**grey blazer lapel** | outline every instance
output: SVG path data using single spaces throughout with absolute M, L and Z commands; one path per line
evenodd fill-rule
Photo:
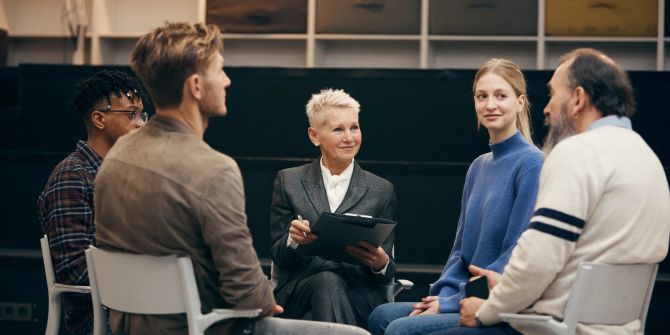
M 301 181 L 310 201 L 318 213 L 330 212 L 327 196 L 323 183 L 323 179 L 321 175 L 319 160 L 315 160 L 310 167 L 309 172 Z
M 365 179 L 363 171 L 357 163 L 354 163 L 354 168 L 349 186 L 342 202 L 335 212 L 340 214 L 348 212 L 351 209 L 361 200 L 368 191 L 368 187 L 365 183 Z

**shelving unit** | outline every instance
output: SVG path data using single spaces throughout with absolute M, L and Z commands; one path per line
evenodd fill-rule
M 64 2 L 39 0 L 0 0 L 0 26 L 7 29 L 10 37 L 9 46 L 9 55 L 8 60 L 9 64 L 15 64 L 19 62 L 30 63 L 71 63 L 76 42 L 69 31 L 65 18 L 66 14 Z M 85 0 L 85 4 L 90 4 L 90 0 Z M 90 47 L 90 38 L 86 42 Z
M 432 0 L 411 0 L 420 2 L 420 33 L 411 35 L 391 34 L 316 34 L 316 8 L 319 0 L 307 0 L 307 34 L 224 34 L 226 64 L 230 66 L 334 67 L 389 68 L 475 68 L 490 57 L 503 57 L 512 59 L 525 69 L 547 69 L 556 67 L 558 56 L 576 47 L 592 47 L 600 49 L 611 55 L 628 70 L 670 70 L 670 37 L 665 37 L 665 0 L 658 0 L 658 32 L 656 37 L 597 37 L 545 36 L 545 0 L 538 0 L 537 34 L 528 36 L 470 35 L 434 35 L 429 32 L 430 5 Z M 205 21 L 207 0 L 84 0 L 90 24 L 87 35 L 85 59 L 86 64 L 128 64 L 129 54 L 138 38 L 166 21 Z M 0 26 L 8 27 L 10 38 L 10 66 L 21 62 L 54 63 L 69 63 L 75 43 L 66 25 L 65 0 L 0 0 Z
M 92 13 L 90 30 L 92 39 L 91 58 L 91 64 L 111 64 L 120 65 L 129 63 L 128 59 L 130 52 L 138 38 L 152 29 L 163 24 L 166 20 L 194 22 L 204 21 L 206 0 L 92 0 Z

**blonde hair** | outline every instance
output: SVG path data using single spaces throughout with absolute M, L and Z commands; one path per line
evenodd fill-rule
M 200 23 L 173 23 L 167 22 L 164 26 L 160 27 L 145 35 L 137 42 L 131 53 L 130 59 L 132 68 L 145 85 L 157 107 L 164 108 L 176 107 L 181 103 L 183 86 L 186 78 L 196 73 L 202 73 L 213 59 L 214 54 L 222 52 L 223 44 L 220 30 L 217 26 Z
M 332 109 L 353 109 L 358 114 L 360 110 L 360 104 L 342 89 L 324 89 L 317 94 L 313 94 L 311 98 L 306 105 L 306 113 L 310 126 L 315 128 L 322 125 L 325 119 L 326 112 Z
M 492 73 L 497 75 L 504 79 L 513 89 L 517 97 L 524 95 L 525 99 L 524 108 L 517 113 L 516 126 L 528 143 L 533 144 L 532 135 L 532 131 L 530 125 L 531 120 L 530 111 L 530 102 L 528 98 L 526 81 L 518 65 L 509 60 L 497 58 L 492 58 L 486 62 L 480 67 L 475 76 L 473 86 L 473 95 L 476 90 L 476 85 L 481 77 L 488 73 Z

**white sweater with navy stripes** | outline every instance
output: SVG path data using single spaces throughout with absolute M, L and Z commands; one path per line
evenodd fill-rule
M 661 162 L 640 136 L 632 130 L 613 126 L 602 126 L 571 137 L 560 142 L 547 157 L 541 173 L 538 199 L 529 229 L 522 234 L 499 284 L 493 289 L 489 298 L 479 309 L 479 318 L 485 326 L 500 322 L 499 313 L 529 313 L 550 315 L 561 320 L 579 264 L 586 261 L 600 263 L 659 263 L 667 254 L 670 235 L 670 190 Z M 623 327 L 615 327 L 600 325 L 578 325 L 578 334 L 635 334 L 640 325 L 637 320 Z

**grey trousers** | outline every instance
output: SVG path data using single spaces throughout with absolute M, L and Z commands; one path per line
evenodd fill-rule
M 339 334 L 346 335 L 371 335 L 368 331 L 355 326 L 332 323 L 301 320 L 294 320 L 271 317 L 265 317 L 257 320 L 253 325 L 253 330 L 250 328 L 246 334 L 258 334 L 281 335 L 308 334 L 312 334 L 335 335 Z M 245 335 L 245 332 L 240 333 Z
M 285 312 L 280 317 L 284 318 L 322 321 L 366 327 L 368 316 L 372 308 L 368 304 L 364 297 L 347 284 L 341 273 L 333 271 L 322 271 L 301 280 L 295 288 L 293 293 L 284 306 Z

